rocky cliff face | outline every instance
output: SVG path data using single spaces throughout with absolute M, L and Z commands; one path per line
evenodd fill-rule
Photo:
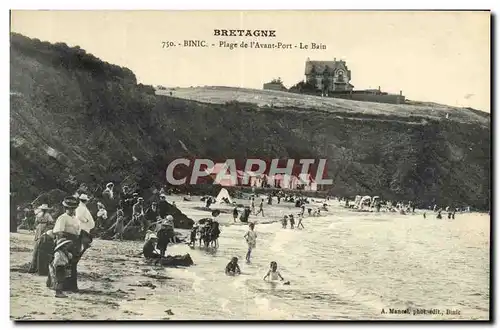
M 69 48 L 63 44 L 50 44 L 11 34 L 11 190 L 19 202 L 33 200 L 40 192 L 52 189 L 74 190 L 82 181 L 99 190 L 107 181 L 136 183 L 140 190 L 164 183 L 164 174 L 168 161 L 178 157 L 205 157 L 215 159 L 238 158 L 328 158 L 328 177 L 333 179 L 332 193 L 342 195 L 377 195 L 387 198 L 415 200 L 425 205 L 433 203 L 489 209 L 490 191 L 490 130 L 488 114 L 468 109 L 452 109 L 460 120 L 444 120 L 422 113 L 408 114 L 404 105 L 387 105 L 392 110 L 383 114 L 364 111 L 352 111 L 361 103 L 342 100 L 342 107 L 328 106 L 294 106 L 286 103 L 267 105 L 234 102 L 206 103 L 155 94 L 153 87 L 140 85 L 131 71 L 101 61 L 79 48 Z M 479 116 L 481 120 L 467 121 L 467 114 Z M 370 109 L 371 103 L 363 103 L 364 107 Z M 386 105 L 372 104 L 378 108 Z

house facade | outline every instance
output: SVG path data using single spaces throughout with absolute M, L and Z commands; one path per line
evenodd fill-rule
M 326 92 L 345 91 L 352 91 L 354 87 L 350 82 L 351 78 L 351 72 L 348 68 L 345 61 L 341 60 L 337 61 L 335 58 L 333 61 L 318 61 L 307 59 L 305 66 L 305 72 L 306 82 L 314 84 L 319 89 Z

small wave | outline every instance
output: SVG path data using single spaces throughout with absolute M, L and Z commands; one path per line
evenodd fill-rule
M 280 230 L 275 233 L 275 236 L 273 240 L 270 245 L 270 250 L 274 252 L 284 252 L 284 246 L 288 243 L 292 241 L 296 241 L 297 236 L 301 233 L 297 231 L 287 230 Z
M 272 308 L 270 299 L 266 298 L 262 296 L 258 296 L 254 298 L 254 301 L 261 319 L 267 319 L 286 318 L 290 316 L 289 314 L 284 311 L 280 310 L 276 308 Z

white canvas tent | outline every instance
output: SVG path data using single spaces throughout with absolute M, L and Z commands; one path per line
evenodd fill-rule
M 224 188 L 223 187 L 216 198 L 216 202 L 219 204 L 224 203 L 224 198 L 228 198 L 226 199 L 230 202 L 232 205 L 233 201 L 230 195 L 229 194 L 228 190 Z
M 362 197 L 359 203 L 359 208 L 362 209 L 365 205 L 369 207 L 370 206 L 371 198 L 370 196 L 366 196 Z

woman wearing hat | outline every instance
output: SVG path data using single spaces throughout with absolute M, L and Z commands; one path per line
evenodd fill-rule
M 75 257 L 73 253 L 74 252 L 73 241 L 61 237 L 57 242 L 54 251 L 54 256 L 52 261 L 49 266 L 49 275 L 47 281 L 47 286 L 55 290 L 56 292 L 55 297 L 60 298 L 64 298 L 68 297 L 62 291 L 68 290 L 65 285 L 72 272 L 72 268 L 73 260 Z
M 103 228 L 107 227 L 106 224 L 108 218 L 107 211 L 103 203 L 99 202 L 97 204 L 98 211 L 97 212 L 97 225 L 99 228 Z
M 65 281 L 65 289 L 73 291 L 78 291 L 77 280 L 77 264 L 81 255 L 81 245 L 80 234 L 81 230 L 80 226 L 80 222 L 76 216 L 75 211 L 79 204 L 78 200 L 75 197 L 71 196 L 65 198 L 62 203 L 66 212 L 57 218 L 53 231 L 55 237 L 59 240 L 62 238 L 72 241 L 72 253 L 73 257 L 71 261 L 71 271 L 70 278 Z
M 37 273 L 42 276 L 47 276 L 49 272 L 49 264 L 52 259 L 55 245 L 53 230 L 49 230 L 41 235 L 40 234 L 39 240 L 36 242 L 34 251 L 33 252 L 32 260 L 30 266 L 29 273 Z
M 40 210 L 38 214 L 37 213 L 35 222 L 36 226 L 35 235 L 34 241 L 38 241 L 41 235 L 51 228 L 50 227 L 54 224 L 54 221 L 50 213 L 48 211 L 52 208 L 49 208 L 47 204 L 42 204 L 38 209 Z
M 133 206 L 132 211 L 133 209 L 133 217 L 135 224 L 139 224 L 143 226 L 143 230 L 147 230 L 147 229 L 144 212 L 144 201 L 143 197 L 138 197 L 136 202 Z

